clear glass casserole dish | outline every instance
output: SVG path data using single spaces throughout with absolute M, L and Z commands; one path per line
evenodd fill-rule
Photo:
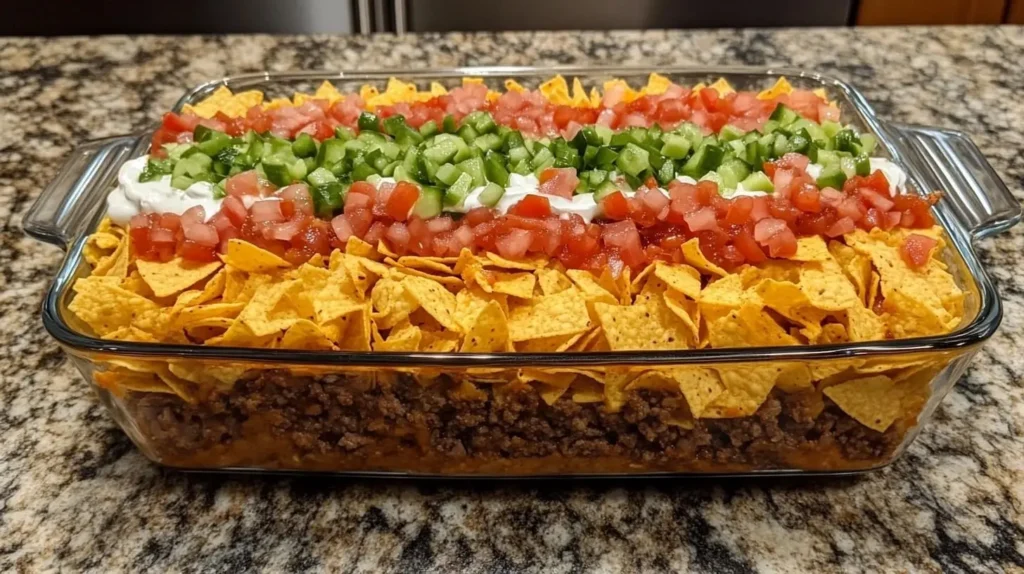
M 395 76 L 411 82 L 453 84 L 468 76 L 495 84 L 509 77 L 532 86 L 558 73 L 592 83 L 617 78 L 640 83 L 654 70 L 685 86 L 724 78 L 738 89 L 759 89 L 784 75 L 798 88 L 824 88 L 841 109 L 845 121 L 878 138 L 879 152 L 905 167 L 913 190 L 945 190 L 933 213 L 948 235 L 947 264 L 966 296 L 964 321 L 950 334 L 922 338 L 794 347 L 576 353 L 455 354 L 303 351 L 154 344 L 105 340 L 92 336 L 68 309 L 73 281 L 90 273 L 82 255 L 86 237 L 104 215 L 104 199 L 123 163 L 146 152 L 151 132 L 99 140 L 79 147 L 23 220 L 27 234 L 67 249 L 67 255 L 46 295 L 42 311 L 45 328 L 57 340 L 140 450 L 154 462 L 177 468 L 212 470 L 292 470 L 416 476 L 523 476 L 857 472 L 883 467 L 902 454 L 1002 318 L 999 296 L 971 246 L 974 240 L 1008 229 L 1020 220 L 1022 209 L 967 136 L 957 131 L 882 123 L 856 89 L 836 79 L 797 70 L 736 68 L 694 69 L 488 67 L 430 71 L 323 72 L 273 73 L 232 77 L 203 84 L 184 95 L 174 110 L 196 103 L 220 87 L 263 90 L 272 97 L 310 90 L 326 79 L 345 92 Z M 570 393 L 549 404 L 532 386 L 513 383 L 521 368 L 542 372 L 554 368 L 658 371 L 668 376 L 710 370 L 725 378 L 753 377 L 770 370 L 777 383 L 754 415 L 731 418 L 694 418 L 679 390 L 654 386 L 621 389 L 620 408 L 610 409 L 587 392 Z M 843 412 L 821 391 L 826 385 L 884 374 L 896 389 L 884 428 L 871 429 Z M 187 370 L 200 382 L 167 392 L 142 386 L 115 393 L 102 385 L 104 371 L 124 364 Z

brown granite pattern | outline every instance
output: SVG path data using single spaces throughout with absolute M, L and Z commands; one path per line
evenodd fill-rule
M 838 75 L 861 87 L 883 118 L 968 130 L 1018 198 L 1024 198 L 1024 74 L 1024 29 L 954 28 L 438 35 L 394 37 L 285 37 L 0 39 L 0 437 L 0 569 L 7 571 L 294 571 L 641 572 L 690 570 L 716 572 L 1018 571 L 1024 568 L 1024 354 L 1024 293 L 1016 279 L 1024 269 L 1022 228 L 981 242 L 978 250 L 1006 300 L 1004 324 L 904 458 L 891 467 L 859 479 L 764 480 L 485 484 L 442 482 L 410 483 L 297 478 L 184 475 L 155 468 L 137 453 L 39 324 L 37 304 L 62 254 L 21 234 L 20 218 L 76 141 L 137 130 L 156 120 L 190 85 L 231 73 L 275 69 L 582 63 L 793 65 Z

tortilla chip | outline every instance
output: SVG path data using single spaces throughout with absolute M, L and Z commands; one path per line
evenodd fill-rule
M 699 299 L 702 287 L 700 274 L 698 270 L 687 265 L 673 265 L 659 262 L 654 265 L 654 275 L 663 281 L 670 287 L 676 291 L 695 301 Z
M 720 317 L 746 304 L 755 305 L 761 305 L 762 301 L 755 291 L 745 288 L 741 276 L 733 274 L 711 282 L 700 292 L 699 301 L 701 312 L 707 321 Z
M 771 391 L 783 367 L 771 364 L 761 365 L 746 364 L 742 365 L 717 367 L 725 390 L 708 404 L 701 417 L 712 418 L 733 418 L 753 415 L 764 402 Z
M 534 272 L 536 276 L 542 292 L 545 295 L 551 295 L 572 287 L 573 283 L 567 275 L 556 269 L 549 269 L 539 269 Z
M 222 263 L 218 261 L 203 263 L 197 263 L 176 257 L 166 262 L 157 262 L 138 259 L 135 263 L 140 274 L 156 297 L 168 297 L 179 293 L 211 275 L 222 267 Z
M 154 302 L 130 291 L 124 289 L 102 277 L 90 277 L 77 280 L 74 285 L 75 295 L 67 308 L 86 324 L 97 334 L 101 336 L 130 325 L 136 317 L 146 311 L 159 311 L 159 306 Z
M 509 335 L 508 324 L 504 312 L 499 304 L 495 301 L 489 301 L 476 316 L 475 321 L 471 329 L 467 332 L 460 351 L 465 352 L 485 353 L 503 351 Z
M 766 313 L 757 305 L 746 304 L 724 316 L 709 322 L 708 327 L 711 345 L 715 348 L 741 347 L 748 346 L 787 346 L 800 344 Z
M 404 284 L 389 277 L 382 277 L 375 284 L 371 292 L 371 301 L 374 309 L 373 320 L 380 329 L 390 329 L 398 323 L 407 319 L 409 315 L 419 307 L 418 301 L 405 288 Z
M 862 306 L 856 306 L 846 310 L 846 331 L 848 332 L 850 341 L 867 341 L 884 340 L 886 337 L 886 326 L 884 321 L 872 311 Z
M 855 287 L 849 281 L 837 262 L 830 258 L 816 263 L 804 263 L 800 269 L 800 275 L 799 286 L 809 300 L 811 306 L 826 311 L 841 311 L 862 304 Z
M 279 348 L 302 350 L 330 350 L 334 349 L 334 344 L 323 332 L 318 325 L 306 319 L 299 319 L 289 327 L 280 341 Z
M 851 380 L 825 388 L 823 392 L 843 411 L 862 424 L 878 432 L 884 432 L 901 414 L 901 394 L 897 386 L 888 376 L 879 375 L 875 376 Z
M 253 244 L 240 239 L 229 239 L 226 252 L 220 256 L 225 263 L 237 269 L 251 273 L 263 273 L 291 267 L 290 263 L 280 257 Z
M 720 277 L 724 277 L 729 274 L 725 270 L 708 260 L 702 252 L 697 238 L 692 238 L 684 243 L 681 247 L 685 262 L 702 272 L 709 275 L 715 275 Z
M 674 379 L 686 400 L 692 416 L 697 418 L 701 417 L 708 405 L 712 403 L 725 389 L 717 372 L 713 369 L 701 367 L 681 367 L 664 370 L 665 374 Z
M 456 304 L 454 316 L 461 328 L 461 332 L 468 332 L 476 322 L 477 315 L 491 302 L 497 302 L 504 312 L 507 313 L 507 297 L 502 294 L 486 293 L 474 285 L 470 285 L 456 293 Z
M 114 238 L 117 242 L 115 249 L 110 255 L 97 263 L 94 268 L 92 274 L 95 276 L 105 276 L 123 278 L 127 276 L 130 259 L 131 247 L 130 235 L 126 234 L 120 238 L 108 233 L 97 234 L 96 245 L 109 245 L 109 238 Z
M 423 340 L 424 332 L 417 326 L 406 323 L 395 328 L 389 334 L 386 340 L 378 342 L 373 346 L 375 351 L 402 352 L 414 352 L 418 351 Z
M 657 297 L 656 301 L 652 299 L 650 305 L 637 305 L 623 306 L 595 303 L 594 308 L 608 344 L 611 350 L 651 350 L 684 349 L 688 347 L 687 340 L 688 328 L 664 302 L 663 297 Z
M 510 341 L 516 342 L 545 337 L 574 334 L 586 331 L 591 325 L 585 300 L 579 290 L 571 288 L 552 295 L 534 297 L 510 309 L 509 322 Z
M 461 329 L 454 317 L 454 313 L 456 305 L 456 299 L 454 295 L 438 283 L 424 278 L 412 276 L 407 276 L 402 279 L 402 284 L 422 308 L 426 312 L 445 328 L 457 332 Z

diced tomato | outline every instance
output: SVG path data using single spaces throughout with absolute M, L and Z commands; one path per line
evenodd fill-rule
M 937 244 L 936 239 L 915 233 L 907 235 L 900 249 L 901 255 L 905 262 L 913 268 L 919 268 L 924 266 L 930 257 L 933 249 Z
M 308 216 L 312 216 L 314 212 L 312 197 L 306 184 L 298 183 L 283 188 L 277 192 L 277 196 L 282 199 L 282 204 L 289 204 L 289 210 L 294 213 L 295 212 Z M 290 217 L 292 215 L 286 214 Z
M 533 240 L 533 233 L 523 229 L 512 229 L 496 241 L 496 245 L 499 255 L 506 258 L 513 259 L 523 257 L 527 252 Z
M 524 199 L 511 207 L 508 211 L 509 214 L 518 215 L 523 217 L 540 218 L 544 218 L 551 215 L 551 209 L 549 200 L 545 197 L 537 195 L 527 195 Z
M 183 258 L 188 260 L 208 262 L 218 260 L 217 256 L 216 243 L 213 247 L 206 245 L 197 243 L 190 240 L 185 240 L 177 247 L 177 254 Z
M 250 210 L 250 215 L 256 223 L 273 222 L 278 222 L 283 221 L 288 218 L 281 209 L 282 201 L 272 200 L 263 200 L 254 202 Z
M 225 191 L 227 195 L 239 197 L 248 195 L 251 196 L 260 196 L 260 186 L 258 173 L 254 170 L 251 170 L 240 173 L 229 178 L 225 182 Z
M 579 181 L 574 168 L 546 168 L 540 175 L 540 181 L 539 192 L 543 194 L 560 196 L 571 200 Z
M 820 194 L 816 187 L 805 184 L 791 196 L 791 200 L 794 207 L 802 211 L 810 213 L 816 213 L 821 211 L 821 205 Z
M 832 237 L 837 237 L 854 231 L 856 227 L 855 223 L 850 217 L 841 217 L 825 231 L 825 235 Z
M 786 227 L 778 233 L 769 238 L 766 243 L 771 257 L 786 257 L 794 255 L 797 249 L 797 245 L 796 238 L 793 232 L 789 227 Z
M 371 225 L 363 237 L 363 240 L 371 244 L 375 244 L 384 238 L 388 228 L 380 221 L 374 221 Z
M 621 192 L 616 191 L 606 196 L 602 199 L 602 207 L 605 217 L 615 220 L 624 219 L 629 216 L 629 206 L 624 196 Z
M 473 227 L 480 224 L 494 219 L 494 213 L 491 209 L 484 207 L 480 207 L 469 211 L 462 219 L 470 226 Z
M 363 187 L 359 186 L 362 182 L 356 182 L 350 188 L 348 193 L 345 198 L 344 206 L 344 210 L 347 211 L 354 209 L 372 209 L 375 201 L 376 191 L 371 184 L 366 184 L 369 188 L 369 193 L 365 192 Z
M 704 207 L 689 214 L 684 217 L 686 223 L 691 232 L 696 233 L 702 231 L 706 231 L 718 229 L 715 209 L 708 207 Z
M 724 222 L 729 225 L 741 225 L 750 220 L 750 216 L 754 206 L 754 202 L 753 198 L 745 196 L 740 196 L 730 202 L 728 209 L 724 218 Z
M 680 100 L 667 99 L 660 102 L 655 113 L 655 117 L 661 124 L 672 125 L 688 118 L 690 114 L 690 110 L 684 102 Z
M 221 209 L 220 213 L 225 215 L 234 227 L 240 227 L 247 217 L 248 213 L 243 202 L 237 196 L 226 196 L 221 204 Z
M 408 217 L 410 212 L 418 200 L 420 193 L 418 186 L 409 182 L 398 182 L 388 197 L 385 210 L 387 215 L 392 219 L 396 221 L 405 221 Z
M 182 227 L 184 238 L 197 244 L 210 247 L 216 247 L 219 242 L 219 237 L 216 228 L 201 222 L 190 222 Z
M 346 218 L 353 234 L 360 238 L 363 238 L 373 221 L 373 214 L 369 209 L 361 208 L 356 208 L 351 210 L 346 210 L 343 214 Z
M 870 205 L 883 212 L 888 211 L 893 208 L 895 204 L 885 195 L 869 188 L 860 188 L 858 191 L 859 195 Z
M 763 261 L 767 258 L 760 246 L 749 231 L 745 229 L 741 229 L 733 238 L 733 243 L 747 263 L 755 264 Z

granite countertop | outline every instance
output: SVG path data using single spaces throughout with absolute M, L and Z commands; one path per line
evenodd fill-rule
M 906 455 L 891 467 L 857 479 L 761 480 L 487 484 L 440 482 L 421 483 L 187 475 L 158 469 L 138 454 L 40 324 L 37 305 L 62 253 L 22 235 L 21 217 L 77 141 L 135 131 L 155 121 L 191 85 L 231 73 L 295 69 L 580 63 L 793 65 L 844 77 L 862 89 L 882 118 L 966 129 L 1017 197 L 1024 198 L 1024 74 L 1024 28 L 978 28 L 504 34 L 294 38 L 290 37 L 0 39 L 0 433 L 0 570 L 193 571 L 283 570 L 533 572 L 701 570 L 715 572 L 996 571 L 1024 569 L 1024 353 L 1024 293 L 1014 280 L 1024 269 L 1022 228 L 977 244 L 982 260 L 998 284 L 1006 305 L 1003 324 Z

